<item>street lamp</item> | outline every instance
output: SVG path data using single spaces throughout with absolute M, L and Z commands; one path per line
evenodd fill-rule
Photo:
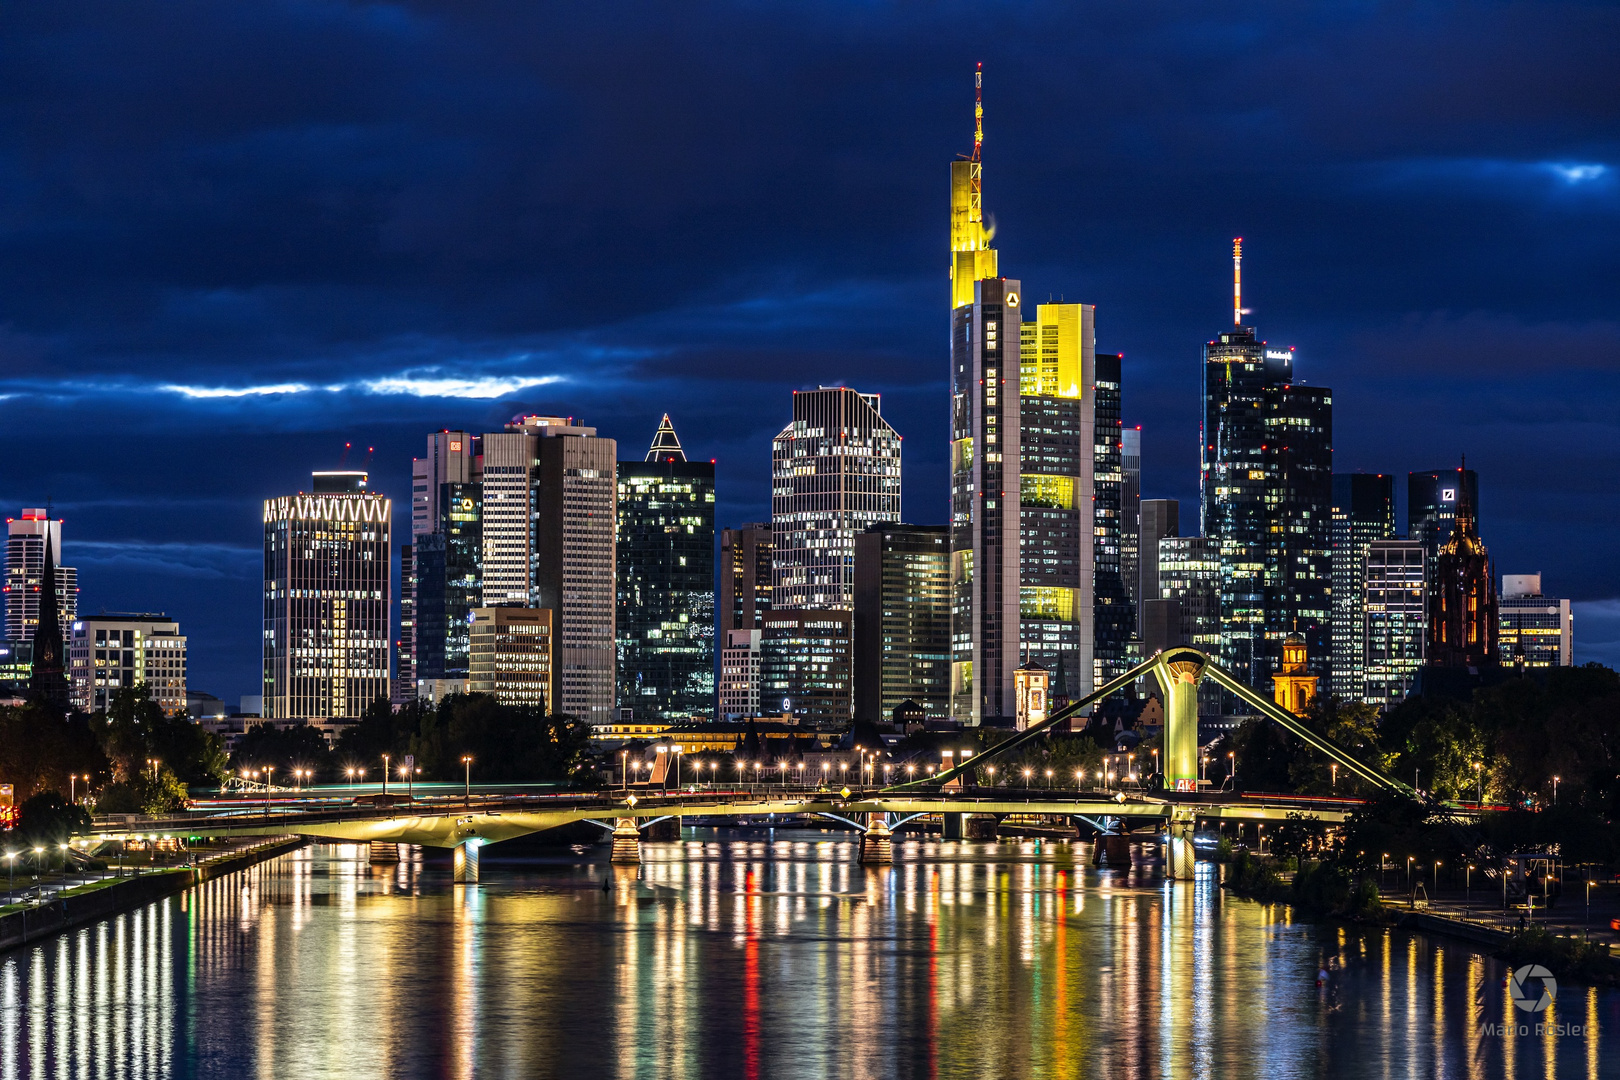
M 464 765 L 464 807 L 470 807 L 470 766 L 472 759 L 471 755 L 463 755 L 461 760 Z
M 1332 789 L 1336 794 L 1336 783 L 1338 763 L 1333 761 L 1330 765 L 1332 776 Z
M 356 769 L 352 766 L 346 767 L 346 773 L 352 790 L 354 783 L 356 773 Z
M 1436 860 L 1434 864 L 1433 877 L 1433 888 L 1435 893 L 1438 894 L 1438 871 L 1441 865 L 1440 861 Z
M 622 790 L 627 790 L 628 786 L 628 750 L 621 750 L 621 786 Z
M 995 765 L 989 765 L 985 767 L 989 779 L 989 783 L 992 788 L 995 784 Z
M 387 794 L 387 782 L 389 770 L 390 756 L 387 752 L 382 755 L 384 763 L 384 767 L 382 775 L 382 786 L 381 793 L 385 798 Z
M 676 744 L 671 747 L 674 754 L 675 768 L 675 787 L 677 791 L 680 789 L 680 772 L 681 756 L 683 752 L 683 746 L 680 744 Z
M 1153 763 L 1154 767 L 1153 772 L 1155 776 L 1160 775 L 1159 762 L 1159 750 L 1155 748 L 1150 751 L 1153 757 Z
M 1083 783 L 1084 769 L 1077 769 L 1075 773 L 1077 792 L 1082 788 Z
M 1053 770 L 1049 768 L 1045 770 L 1045 776 L 1048 782 L 1049 791 L 1052 787 Z
M 1475 762 L 1473 766 L 1478 784 L 1478 789 L 1477 808 L 1483 810 L 1483 789 L 1482 766 L 1482 762 Z
M 1229 780 L 1231 781 L 1234 792 L 1235 790 L 1235 752 L 1228 752 L 1227 756 L 1229 760 Z
M 274 765 L 265 767 L 266 777 L 265 802 L 265 812 L 267 816 L 269 812 L 270 794 L 273 784 L 273 779 Z
M 1471 872 L 1474 867 L 1470 864 L 1465 865 L 1465 914 L 1471 909 Z
M 1560 777 L 1556 775 L 1552 776 L 1553 784 L 1553 805 L 1556 806 L 1557 798 L 1557 789 Z
M 1022 771 L 1025 782 L 1026 789 L 1030 787 L 1030 779 L 1033 770 L 1026 766 Z

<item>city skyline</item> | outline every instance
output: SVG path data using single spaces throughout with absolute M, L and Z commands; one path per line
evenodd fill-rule
M 434 174 L 384 134 L 376 160 L 396 164 L 406 202 L 376 202 L 341 151 L 308 138 L 294 157 L 391 223 L 393 241 L 308 210 L 309 180 L 219 180 L 287 234 L 285 264 L 254 243 L 221 266 L 216 253 L 246 235 L 247 217 L 228 209 L 164 240 L 155 200 L 129 188 L 120 203 L 146 247 L 141 270 L 88 271 L 34 258 L 31 237 L 54 236 L 79 219 L 106 231 L 107 211 L 68 186 L 59 202 L 19 196 L 34 224 L 8 228 L 0 248 L 4 412 L 23 444 L 0 492 L 17 507 L 51 504 L 70 524 L 62 559 L 78 569 L 84 610 L 165 610 L 191 637 L 192 685 L 231 699 L 254 688 L 255 507 L 314 469 L 336 467 L 346 441 L 353 465 L 372 445 L 376 489 L 403 501 L 422 431 L 449 425 L 487 432 L 521 411 L 579 415 L 628 444 L 668 410 L 694 458 L 717 459 L 717 525 L 766 518 L 770 444 L 787 391 L 841 382 L 878 394 L 907 441 L 907 520 L 945 520 L 947 472 L 937 303 L 941 153 L 971 150 L 969 60 L 983 50 L 990 208 L 1004 269 L 1065 299 L 1104 308 L 1102 350 L 1124 352 L 1126 426 L 1143 425 L 1143 497 L 1195 501 L 1198 346 L 1223 316 L 1225 241 L 1247 237 L 1245 299 L 1275 344 L 1297 346 L 1303 370 L 1335 391 L 1335 472 L 1403 473 L 1446 467 L 1465 451 L 1481 478 L 1484 530 L 1500 573 L 1543 573 L 1549 591 L 1577 600 L 1577 659 L 1618 659 L 1620 633 L 1604 637 L 1602 613 L 1620 610 L 1620 573 L 1599 558 L 1615 515 L 1595 485 L 1613 470 L 1612 261 L 1583 238 L 1615 211 L 1615 181 L 1601 121 L 1533 87 L 1543 64 L 1598 74 L 1577 35 L 1544 46 L 1507 80 L 1519 106 L 1509 137 L 1468 127 L 1469 109 L 1417 90 L 1403 71 L 1438 71 L 1448 86 L 1494 85 L 1496 68 L 1418 43 L 1386 67 L 1409 96 L 1375 93 L 1380 130 L 1357 120 L 1353 140 L 1328 138 L 1344 115 L 1306 113 L 1287 99 L 1355 96 L 1361 43 L 1344 44 L 1342 61 L 1295 73 L 1319 93 L 1266 85 L 1215 94 L 1208 134 L 1173 151 L 1131 141 L 1123 125 L 1196 125 L 1197 64 L 1261 51 L 1277 16 L 1252 14 L 1253 44 L 1197 40 L 1198 23 L 1172 17 L 1161 31 L 1119 22 L 1106 28 L 1121 57 L 1143 57 L 1161 34 L 1189 44 L 1196 59 L 1164 68 L 1163 117 L 1149 117 L 1084 74 L 1036 84 L 1003 53 L 934 24 L 939 40 L 903 66 L 904 89 L 857 74 L 815 106 L 785 102 L 774 87 L 718 94 L 737 132 L 699 170 L 708 182 L 754 160 L 766 177 L 757 194 L 725 182 L 677 228 L 683 254 L 633 262 L 597 255 L 563 272 L 524 265 L 488 297 L 474 298 L 423 267 L 465 265 L 467 238 L 496 234 L 507 217 L 475 216 L 446 233 L 448 218 L 404 213 Z M 648 183 L 588 192 L 577 179 L 613 159 L 605 150 L 526 197 L 565 215 L 594 250 L 613 250 L 619 235 L 604 210 L 661 206 Z M 836 130 L 834 194 L 852 214 L 836 238 L 851 249 L 833 261 L 794 171 L 803 150 L 747 122 L 768 106 L 787 131 Z M 527 58 L 506 58 L 494 70 L 516 81 L 562 79 L 565 147 L 580 117 L 639 99 L 574 66 L 545 78 Z M 265 118 L 220 105 L 222 129 L 247 148 L 279 126 L 308 136 L 338 108 L 319 97 L 305 104 L 276 100 Z M 122 466 L 45 455 L 46 438 L 88 408 L 124 447 Z M 134 119 L 155 123 L 153 88 L 137 70 L 112 63 L 101 88 L 80 87 L 61 107 L 88 109 L 117 87 Z M 79 151 L 101 159 L 120 150 L 107 136 L 67 129 L 37 147 L 47 171 Z M 705 82 L 660 65 L 677 102 L 705 101 L 749 76 L 722 61 Z M 1047 142 L 1051 121 L 1085 101 L 1098 110 L 1087 154 Z M 407 49 L 356 22 L 343 29 L 362 64 Z M 353 298 L 360 319 L 342 333 L 310 300 L 322 288 Z M 409 88 L 399 100 L 365 100 L 364 131 L 414 108 Z M 526 138 L 484 123 L 473 137 L 503 156 L 521 155 Z M 285 13 L 294 58 L 324 55 L 314 28 Z M 421 45 L 428 63 L 469 89 L 487 79 Z M 1251 152 L 1216 171 L 1199 158 L 1242 133 Z M 182 143 L 217 150 L 227 137 L 172 118 Z M 673 291 L 662 288 L 697 243 L 708 266 Z M 1504 42 L 1523 29 L 1497 14 L 1471 31 Z M 1548 445 L 1564 463 L 1551 484 L 1526 445 Z M 804 72 L 848 60 L 850 45 L 830 45 Z M 751 24 L 736 31 L 781 49 L 780 30 Z M 1343 28 L 1308 22 L 1291 30 L 1323 41 Z M 1371 41 L 1398 15 L 1358 17 Z M 879 20 L 870 28 L 879 44 L 907 33 Z M 388 263 L 389 243 L 402 244 L 413 270 Z M 15 14 L 17 40 L 44 33 Z M 149 166 L 164 161 L 159 150 L 129 151 Z M 1239 127 L 1258 105 L 1278 115 Z M 494 280 L 475 258 L 468 281 Z

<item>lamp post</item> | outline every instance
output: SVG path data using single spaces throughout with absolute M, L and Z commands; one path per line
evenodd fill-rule
M 356 769 L 352 766 L 346 767 L 346 774 L 352 791 L 355 781 Z
M 1159 762 L 1159 750 L 1155 747 L 1151 752 L 1153 759 L 1153 773 L 1152 775 L 1156 777 L 1160 775 Z
M 621 789 L 627 791 L 628 789 L 628 750 L 621 750 Z
M 472 760 L 471 755 L 463 755 L 461 760 L 464 765 L 464 807 L 470 807 L 470 764 Z
M 1332 762 L 1330 765 L 1332 776 L 1332 791 L 1336 794 L 1336 782 L 1338 766 L 1338 762 Z
M 1473 765 L 1476 775 L 1478 786 L 1477 808 L 1483 810 L 1483 787 L 1482 766 L 1482 762 L 1475 762 Z
M 1081 790 L 1083 783 L 1084 769 L 1078 769 L 1075 773 L 1077 793 Z
M 673 744 L 672 749 L 674 754 L 675 770 L 675 787 L 678 792 L 680 789 L 680 773 L 681 757 L 684 747 L 680 744 Z
M 1471 872 L 1473 867 L 1470 863 L 1465 866 L 1465 915 L 1471 908 Z
M 390 760 L 390 756 L 387 752 L 382 755 L 384 763 L 384 769 L 382 775 L 382 787 L 381 794 L 386 798 L 387 792 L 387 784 Z
M 1032 774 L 1032 768 L 1026 767 L 1022 770 L 1025 783 L 1025 788 L 1027 789 L 1031 786 L 1030 782 L 1030 778 Z
M 1441 865 L 1440 861 L 1436 860 L 1434 864 L 1433 877 L 1433 889 L 1436 894 L 1438 894 L 1438 871 Z
M 1229 778 L 1235 793 L 1235 752 L 1228 752 L 1227 756 L 1229 760 Z
M 1049 768 L 1045 770 L 1045 777 L 1048 783 L 1048 789 L 1051 790 L 1052 784 L 1053 770 Z
M 1556 806 L 1557 800 L 1557 790 L 1560 777 L 1556 775 L 1552 776 L 1553 786 L 1553 805 Z
M 8 902 L 14 890 L 15 880 L 15 866 L 17 857 L 20 852 L 14 851 L 8 851 L 5 856 L 10 865 L 10 878 L 8 888 Z
M 273 784 L 273 779 L 274 765 L 265 767 L 266 777 L 265 802 L 265 813 L 268 817 L 271 791 Z

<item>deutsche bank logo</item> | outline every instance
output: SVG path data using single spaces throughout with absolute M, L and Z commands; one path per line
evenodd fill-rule
M 1452 502 L 1456 500 L 1456 489 L 1448 488 L 1444 488 L 1441 494 L 1442 501 Z
M 1516 1007 L 1526 1012 L 1538 1014 L 1543 1012 L 1552 1004 L 1557 992 L 1557 983 L 1551 972 L 1542 965 L 1533 964 L 1521 967 L 1513 973 L 1509 983 L 1510 995 Z

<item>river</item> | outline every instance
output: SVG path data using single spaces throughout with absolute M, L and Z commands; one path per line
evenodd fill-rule
M 1513 1007 L 1499 962 L 1439 938 L 1296 921 L 1287 908 L 1233 898 L 1218 888 L 1212 863 L 1189 885 L 1169 885 L 1152 873 L 1092 869 L 1084 846 L 1055 841 L 897 842 L 893 867 L 861 868 L 847 833 L 687 830 L 683 843 L 644 844 L 641 867 L 608 867 L 603 848 L 502 862 L 487 848 L 481 885 L 453 886 L 447 863 L 370 867 L 356 845 L 313 846 L 183 894 L 0 957 L 0 1077 L 587 1077 L 630 1078 L 1025 1077 L 1592 1077 L 1620 1075 L 1620 993 L 1566 985 L 1540 1018 Z M 1536 1037 L 1535 1022 L 1578 1026 L 1580 1033 Z M 1484 1034 L 1487 1024 L 1530 1024 L 1530 1034 Z

